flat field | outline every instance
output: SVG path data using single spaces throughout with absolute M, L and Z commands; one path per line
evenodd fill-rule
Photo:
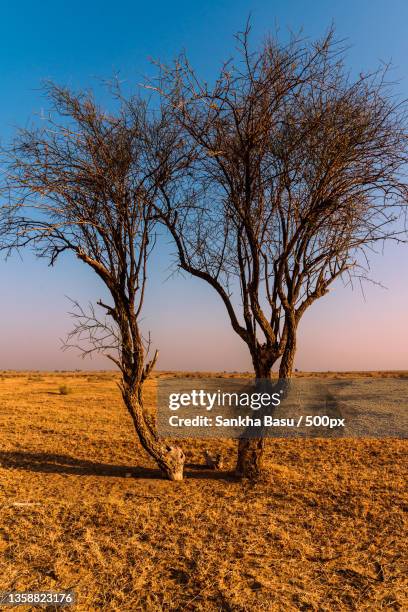
M 74 589 L 77 597 L 76 611 L 110 610 L 126 611 L 193 610 L 269 611 L 408 610 L 408 442 L 403 440 L 325 439 L 267 440 L 266 477 L 256 484 L 237 481 L 232 474 L 237 443 L 229 440 L 181 441 L 187 456 L 186 481 L 175 483 L 164 481 L 139 445 L 120 398 L 116 373 L 54 373 L 2 372 L 0 380 L 0 591 Z M 204 469 L 203 450 L 223 449 L 227 461 L 220 473 Z M 365 377 L 402 377 L 408 373 L 366 373 Z M 153 403 L 155 379 L 146 388 L 146 402 Z

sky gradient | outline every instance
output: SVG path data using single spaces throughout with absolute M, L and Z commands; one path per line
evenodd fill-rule
M 395 0 L 391 3 L 378 0 L 342 1 L 260 0 L 256 2 L 237 0 L 200 2 L 103 2 L 74 0 L 61 2 L 4 2 L 2 6 L 0 73 L 1 141 L 7 144 L 16 126 L 23 126 L 46 105 L 39 89 L 43 78 L 76 88 L 96 86 L 96 79 L 109 77 L 119 71 L 130 87 L 152 72 L 149 57 L 169 61 L 184 49 L 201 76 L 211 79 L 220 65 L 234 50 L 233 34 L 242 28 L 248 16 L 252 15 L 254 45 L 278 24 L 284 37 L 288 28 L 296 31 L 303 27 L 304 34 L 313 38 L 321 36 L 333 21 L 339 38 L 345 38 L 351 46 L 348 55 L 350 68 L 355 71 L 375 68 L 380 61 L 392 61 L 399 92 L 408 98 L 408 38 L 406 34 L 408 3 L 404 0 Z M 387 288 L 366 284 L 363 295 L 358 285 L 352 290 L 337 283 L 329 294 L 311 307 L 302 320 L 295 366 L 303 370 L 408 369 L 408 325 L 406 312 L 408 301 L 408 246 L 389 245 L 384 254 L 373 255 L 370 277 Z M 88 369 L 111 368 L 111 363 L 103 358 L 82 361 L 75 351 L 61 352 L 59 340 L 70 328 L 68 295 L 84 304 L 104 296 L 104 291 L 95 275 L 73 257 L 65 256 L 54 269 L 25 252 L 22 260 L 16 256 L 0 264 L 2 279 L 0 369 Z M 143 316 L 143 328 L 151 332 L 153 344 L 160 349 L 159 369 L 214 370 L 251 370 L 247 348 L 230 328 L 225 310 L 218 298 L 203 282 L 187 277 L 169 277 L 172 247 L 163 236 L 151 261 L 148 291 Z

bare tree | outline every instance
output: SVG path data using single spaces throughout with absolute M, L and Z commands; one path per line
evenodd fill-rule
M 398 234 L 397 220 L 407 199 L 404 170 L 407 159 L 406 104 L 395 99 L 386 78 L 387 70 L 381 70 L 352 79 L 344 67 L 344 48 L 334 41 L 332 30 L 321 40 L 313 43 L 294 37 L 285 46 L 269 37 L 258 52 L 249 51 L 249 28 L 237 36 L 239 57 L 225 64 L 213 86 L 199 79 L 184 54 L 171 66 L 161 66 L 158 81 L 151 86 L 161 93 L 163 104 L 172 115 L 192 159 L 190 173 L 194 176 L 193 187 L 174 181 L 161 187 L 162 217 L 176 243 L 179 268 L 205 281 L 216 291 L 224 303 L 233 329 L 249 347 L 256 378 L 269 379 L 273 365 L 280 359 L 279 378 L 291 378 L 296 348 L 296 335 L 301 316 L 314 301 L 326 294 L 335 279 L 351 273 L 364 275 L 364 259 L 375 243 Z M 237 468 L 245 476 L 255 476 L 260 473 L 264 440 L 240 440 Z
M 76 94 L 50 83 L 46 88 L 52 111 L 39 127 L 21 130 L 9 152 L 8 183 L 11 204 L 3 209 L 3 235 L 7 236 L 9 248 L 32 246 L 37 254 L 48 259 L 53 266 L 63 252 L 71 252 L 92 269 L 104 284 L 110 295 L 111 303 L 97 302 L 105 315 L 100 317 L 93 306 L 88 313 L 78 305 L 75 310 L 76 326 L 71 335 L 86 341 L 85 353 L 99 352 L 105 354 L 120 370 L 122 377 L 120 387 L 124 403 L 131 417 L 141 444 L 170 480 L 183 479 L 184 454 L 179 447 L 166 445 L 157 435 L 153 421 L 143 408 L 143 385 L 155 365 L 157 353 L 147 361 L 150 342 L 144 342 L 139 323 L 146 287 L 148 258 L 152 245 L 153 228 L 152 209 L 161 181 L 165 181 L 161 160 L 148 154 L 149 150 L 154 150 L 156 140 L 160 140 L 162 153 L 165 140 L 161 133 L 164 118 L 150 115 L 147 103 L 138 98 L 124 99 L 116 86 L 112 89 L 116 110 L 112 115 L 98 107 L 91 93 Z

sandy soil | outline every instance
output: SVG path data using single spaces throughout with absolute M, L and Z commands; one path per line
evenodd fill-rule
M 408 610 L 408 537 L 407 442 L 403 440 L 268 440 L 265 480 L 254 485 L 236 480 L 233 475 L 236 443 L 229 440 L 181 441 L 187 455 L 186 481 L 179 483 L 164 482 L 135 439 L 131 423 L 121 403 L 114 373 L 19 373 L 5 372 L 0 378 L 0 590 L 58 590 L 72 588 L 77 592 L 77 611 L 196 610 L 273 611 Z M 203 451 L 223 448 L 227 460 L 222 472 L 211 472 L 203 467 Z M 405 375 L 365 373 L 361 378 L 401 377 Z M 146 390 L 146 401 L 153 402 L 153 382 Z

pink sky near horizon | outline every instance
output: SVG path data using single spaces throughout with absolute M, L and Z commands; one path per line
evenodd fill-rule
M 364 297 L 358 285 L 352 290 L 338 282 L 327 295 L 311 306 L 302 319 L 299 330 L 295 367 L 301 370 L 408 370 L 408 323 L 406 314 L 408 301 L 408 245 L 389 245 L 384 255 L 377 255 L 373 261 L 371 278 L 386 285 L 387 289 L 368 283 L 364 285 Z M 103 356 L 82 360 L 76 350 L 61 352 L 60 341 L 72 325 L 68 312 L 71 306 L 66 296 L 78 298 L 85 306 L 89 299 L 95 301 L 104 294 L 99 282 L 83 264 L 68 257 L 54 268 L 47 267 L 46 262 L 25 254 L 24 261 L 14 258 L 11 262 L 3 263 L 3 310 L 8 313 L 8 321 L 3 319 L 2 340 L 0 351 L 0 369 L 111 369 L 112 363 Z M 146 333 L 151 332 L 152 346 L 160 350 L 157 369 L 186 370 L 248 371 L 252 369 L 247 347 L 231 328 L 225 309 L 217 295 L 202 281 L 186 277 L 168 278 L 168 268 L 158 256 L 151 262 L 154 270 L 148 289 L 141 323 Z

